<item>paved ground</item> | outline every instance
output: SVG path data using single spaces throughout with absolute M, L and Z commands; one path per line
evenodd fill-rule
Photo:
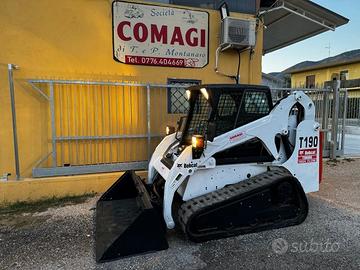
M 345 155 L 352 156 L 360 156 L 360 135 L 350 134 L 346 134 L 345 137 L 345 142 L 344 149 Z
M 166 251 L 134 257 L 104 264 L 96 264 L 94 260 L 94 229 L 93 220 L 96 198 L 92 198 L 81 204 L 50 209 L 39 213 L 0 216 L 0 269 L 238 269 L 242 268 L 257 269 L 261 268 L 268 269 L 360 269 L 360 159 L 343 161 L 338 163 L 328 162 L 326 166 L 325 179 L 321 187 L 321 192 L 309 196 L 310 212 L 306 221 L 299 226 L 247 235 L 199 244 L 190 243 L 178 232 L 169 233 L 168 237 L 170 248 Z

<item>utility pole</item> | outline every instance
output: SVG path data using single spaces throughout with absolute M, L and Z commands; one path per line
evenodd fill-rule
M 331 54 L 331 45 L 329 41 L 328 47 L 327 45 L 325 48 L 328 49 L 328 55 L 330 58 Z

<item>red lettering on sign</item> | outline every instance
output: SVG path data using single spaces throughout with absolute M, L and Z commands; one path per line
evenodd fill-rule
M 187 44 L 193 47 L 199 46 L 198 45 L 198 39 L 199 38 L 195 37 L 192 38 L 191 34 L 194 32 L 195 33 L 197 33 L 197 29 L 195 28 L 190 28 L 186 33 L 185 37 L 186 39 Z
M 145 42 L 147 40 L 148 36 L 148 30 L 145 24 L 141 23 L 136 23 L 134 27 L 134 38 L 139 42 Z M 141 37 L 140 34 L 140 28 L 141 30 Z
M 145 43 L 149 38 L 151 43 L 157 43 L 168 44 L 169 39 L 167 38 L 171 37 L 170 42 L 171 45 L 180 45 L 182 46 L 187 45 L 193 47 L 206 47 L 206 30 L 204 29 L 191 28 L 183 32 L 180 26 L 175 26 L 172 30 L 166 25 L 159 26 L 155 24 L 151 24 L 149 28 L 146 24 L 140 22 L 132 26 L 130 21 L 123 21 L 118 24 L 117 31 L 119 38 L 124 41 L 130 41 L 133 39 L 141 43 Z M 129 32 L 125 33 L 125 29 L 128 28 Z
M 184 43 L 180 27 L 174 27 L 174 29 L 172 37 L 170 44 L 173 45 L 176 43 L 178 43 L 180 45 L 184 45 Z
M 203 47 L 207 46 L 206 45 L 205 43 L 206 41 L 206 32 L 203 28 L 200 32 L 201 32 L 201 42 L 200 46 Z
M 130 41 L 131 39 L 131 37 L 126 37 L 124 34 L 124 26 L 126 25 L 130 27 L 131 26 L 130 22 L 126 21 L 124 21 L 120 23 L 119 24 L 117 28 L 117 31 L 119 38 L 125 41 Z
M 156 24 L 151 24 L 151 43 L 161 42 L 163 44 L 167 44 L 167 26 L 165 25 L 161 26 L 160 32 Z
M 181 58 L 175 58 L 155 57 L 138 56 L 134 55 L 126 55 L 125 58 L 125 63 L 127 64 L 131 64 L 152 65 L 162 66 L 173 67 L 184 67 L 185 65 L 185 60 Z

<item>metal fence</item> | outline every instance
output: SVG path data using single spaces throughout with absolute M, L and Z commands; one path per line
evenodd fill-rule
M 118 171 L 131 169 L 136 170 L 147 169 L 148 159 L 156 146 L 164 134 L 166 124 L 176 122 L 177 115 L 167 114 L 167 91 L 169 87 L 185 88 L 185 85 L 155 85 L 123 82 L 52 80 L 28 80 L 32 87 L 48 100 L 51 126 L 51 152 L 40 160 L 33 170 L 33 177 L 37 177 L 82 174 L 86 173 Z
M 353 126 L 360 127 L 360 98 L 358 97 L 350 97 L 352 98 L 348 98 L 348 106 L 346 124 L 348 126 Z
M 174 125 L 180 115 L 168 113 L 168 92 L 170 88 L 177 88 L 184 91 L 187 85 L 155 85 L 129 82 L 66 80 L 28 80 L 29 85 L 39 93 L 48 103 L 48 114 L 45 118 L 49 121 L 49 137 L 45 138 L 48 143 L 49 152 L 38 161 L 32 171 L 33 177 L 38 177 L 82 174 L 89 173 L 119 171 L 131 169 L 136 170 L 147 169 L 149 158 L 154 149 L 164 135 L 166 125 Z M 334 157 L 344 155 L 344 136 L 347 113 L 347 90 L 338 88 L 330 89 L 299 89 L 281 88 L 272 90 L 274 102 L 282 98 L 292 91 L 301 90 L 307 93 L 315 103 L 316 109 L 316 119 L 320 123 L 325 134 L 324 156 Z M 9 79 L 12 78 L 12 66 L 9 66 Z M 20 178 L 20 172 L 17 166 L 17 178 Z M 16 124 L 13 132 L 16 140 Z M 10 93 L 13 87 L 10 83 Z

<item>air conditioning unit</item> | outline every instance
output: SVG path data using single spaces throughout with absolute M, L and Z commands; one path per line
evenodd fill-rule
M 222 20 L 221 27 L 221 35 L 220 46 L 222 51 L 226 50 L 231 48 L 241 50 L 251 47 L 255 46 L 256 40 L 255 32 L 256 26 L 256 19 L 251 19 L 247 20 L 230 17 L 227 17 Z

